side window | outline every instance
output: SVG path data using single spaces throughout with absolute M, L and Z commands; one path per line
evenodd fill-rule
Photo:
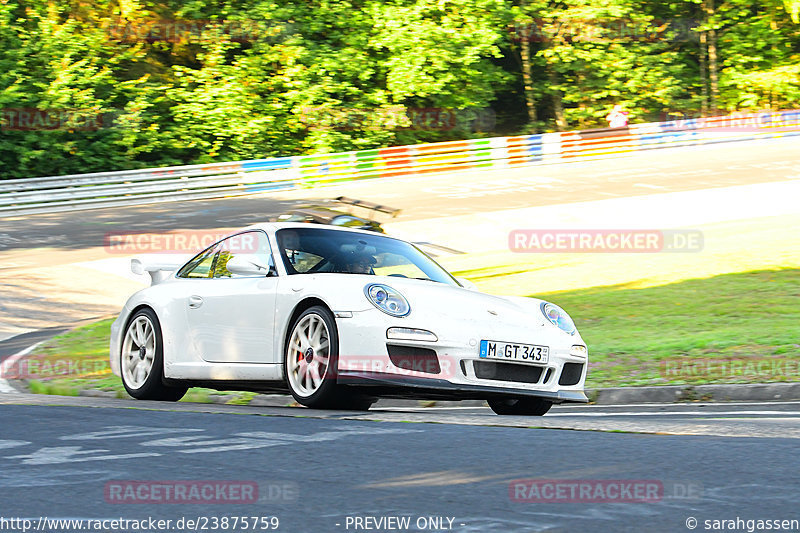
M 319 264 L 324 258 L 320 256 L 308 252 L 292 250 L 286 250 L 289 261 L 296 272 L 300 273 L 304 273 L 309 271 Z
M 191 260 L 178 272 L 177 277 L 186 278 L 209 278 L 212 274 L 217 247 L 213 245 L 196 256 Z
M 220 242 L 216 248 L 218 254 L 213 269 L 213 278 L 262 277 L 267 276 L 274 265 L 267 235 L 261 231 L 251 231 L 232 236 Z M 235 259 L 239 268 L 246 267 L 253 271 L 244 274 L 240 269 L 235 273 L 228 269 L 228 264 Z
M 281 250 L 284 255 L 284 263 L 289 274 L 310 272 L 315 267 L 323 262 L 324 257 L 307 251 L 301 244 L 299 236 L 297 232 L 290 230 L 282 230 L 279 234 L 279 243 Z

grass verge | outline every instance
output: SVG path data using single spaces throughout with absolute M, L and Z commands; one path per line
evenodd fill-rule
M 592 388 L 648 385 L 777 382 L 799 381 L 800 372 L 800 269 L 782 269 L 720 275 L 711 278 L 690 280 L 654 287 L 630 289 L 623 285 L 538 295 L 561 306 L 571 314 L 590 350 L 590 361 L 587 385 Z

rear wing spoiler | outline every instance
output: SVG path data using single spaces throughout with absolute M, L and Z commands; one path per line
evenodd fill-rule
M 394 208 L 366 201 L 340 196 L 335 199 L 336 202 L 383 213 L 388 214 L 393 218 L 397 216 L 401 211 L 401 209 Z
M 137 275 L 149 274 L 151 279 L 151 286 L 160 283 L 172 275 L 172 273 L 186 263 L 192 256 L 180 255 L 161 255 L 155 258 L 135 258 L 131 259 L 130 266 L 131 272 Z

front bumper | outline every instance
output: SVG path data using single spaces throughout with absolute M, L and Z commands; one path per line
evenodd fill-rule
M 337 318 L 340 342 L 338 381 L 344 385 L 371 387 L 375 395 L 440 399 L 484 399 L 494 397 L 540 397 L 556 402 L 587 402 L 584 386 L 588 364 L 587 353 L 579 355 L 573 352 L 573 345 L 586 346 L 578 334 L 572 336 L 550 327 L 522 329 L 517 325 L 496 321 L 492 323 L 441 319 L 433 326 L 430 321 L 407 319 L 387 319 L 386 315 L 376 310 L 353 313 L 352 318 Z M 524 339 L 525 343 L 549 346 L 550 356 L 547 363 L 536 364 L 481 358 L 479 347 L 481 339 L 502 340 Z M 423 329 L 436 334 L 436 341 L 399 340 L 387 338 L 387 329 L 395 327 Z M 404 358 L 411 359 L 413 364 L 403 365 Z
M 400 377 L 395 374 L 387 374 L 353 371 L 339 371 L 339 383 L 349 386 L 355 386 L 373 389 L 375 395 L 383 397 L 422 397 L 434 399 L 488 399 L 498 397 L 536 397 L 546 399 L 558 403 L 569 402 L 588 403 L 588 399 L 583 390 L 565 390 L 551 391 L 531 389 L 516 389 L 510 390 L 504 387 L 469 384 L 456 384 L 443 379 L 427 378 Z

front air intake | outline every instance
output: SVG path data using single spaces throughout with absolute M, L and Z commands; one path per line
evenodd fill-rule
M 387 344 L 387 350 L 391 361 L 396 367 L 407 370 L 431 374 L 439 374 L 441 370 L 437 355 L 434 350 L 419 347 Z
M 542 373 L 543 369 L 542 367 L 520 364 L 498 362 L 482 361 L 473 361 L 473 366 L 476 378 L 490 380 L 501 381 L 527 383 L 538 383 Z
M 569 386 L 577 384 L 581 378 L 583 370 L 583 363 L 565 363 L 558 383 L 563 386 Z

